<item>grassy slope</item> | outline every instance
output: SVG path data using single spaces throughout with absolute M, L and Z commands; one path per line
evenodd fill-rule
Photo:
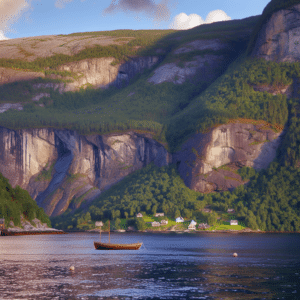
M 47 108 L 42 108 L 30 103 L 23 112 L 10 111 L 0 115 L 0 125 L 15 129 L 19 128 L 50 127 L 75 129 L 85 134 L 94 133 L 105 133 L 118 130 L 123 131 L 130 128 L 147 130 L 155 132 L 160 141 L 165 142 L 166 125 L 170 123 L 170 118 L 179 112 L 191 102 L 193 98 L 203 91 L 208 84 L 196 85 L 189 83 L 181 85 L 175 85 L 171 83 L 165 83 L 158 85 L 148 83 L 147 79 L 152 75 L 150 70 L 134 79 L 131 85 L 121 90 L 112 89 L 108 91 L 90 89 L 75 93 L 69 92 L 60 97 L 59 92 L 52 92 L 46 89 L 40 91 L 51 93 L 51 100 L 43 97 L 37 104 L 43 103 Z M 157 49 L 162 50 L 164 59 L 163 63 L 173 61 L 188 61 L 195 55 L 203 55 L 209 53 L 205 51 L 198 51 L 187 54 L 175 55 L 172 51 L 192 41 L 199 39 L 219 39 L 230 44 L 237 52 L 242 50 L 246 42 L 244 35 L 246 30 L 252 29 L 258 17 L 251 18 L 199 26 L 188 31 L 132 31 L 94 32 L 95 35 L 108 35 L 122 37 L 134 37 L 123 50 L 123 54 L 118 52 L 118 48 L 104 48 L 96 56 L 106 53 L 120 59 L 124 58 L 134 47 L 141 46 L 134 54 L 145 55 L 155 54 Z M 9 99 L 9 102 L 28 101 L 33 91 L 27 82 L 4 85 L 0 90 L 0 99 Z M 44 59 L 40 59 L 35 62 L 27 63 L 22 67 L 38 68 L 48 66 L 54 68 L 61 63 L 95 55 L 90 48 L 73 57 L 59 56 Z M 222 52 L 229 57 L 237 53 Z M 77 35 L 83 35 L 92 33 L 78 33 Z M 43 82 L 42 78 L 35 81 Z M 23 96 L 23 91 L 28 95 Z M 9 63 L 19 63 L 19 61 L 13 62 Z

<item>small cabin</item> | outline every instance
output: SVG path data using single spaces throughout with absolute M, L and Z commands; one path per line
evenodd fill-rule
M 168 220 L 162 220 L 161 223 L 161 225 L 167 225 L 168 224 Z
M 144 216 L 140 213 L 139 213 L 135 216 L 139 218 L 143 217 Z
M 95 224 L 96 227 L 102 227 L 104 225 L 102 221 L 96 221 Z
M 196 230 L 196 228 L 194 224 L 190 224 L 188 227 L 189 230 Z
M 236 220 L 230 220 L 230 225 L 238 225 L 238 221 Z
M 227 211 L 227 213 L 235 213 L 235 210 L 231 208 L 230 207 Z
M 192 220 L 188 227 L 188 229 L 192 230 L 196 230 L 196 227 L 195 227 L 197 223 L 193 220 Z
M 156 212 L 155 217 L 160 217 L 164 216 L 164 213 L 157 213 Z
M 177 219 L 176 217 L 176 223 L 184 222 L 184 219 L 182 217 L 178 217 Z
M 152 225 L 152 227 L 159 227 L 161 224 L 158 222 L 155 221 L 151 223 Z
M 0 220 L 0 230 L 3 229 L 5 229 L 5 220 L 6 219 L 2 218 Z

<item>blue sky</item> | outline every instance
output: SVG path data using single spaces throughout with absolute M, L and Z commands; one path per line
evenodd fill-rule
M 25 37 L 45 35 L 67 34 L 76 32 L 97 31 L 120 29 L 166 29 L 170 28 L 179 29 L 187 29 L 206 22 L 212 22 L 221 20 L 238 19 L 244 18 L 255 15 L 261 14 L 264 8 L 270 0 L 157 0 L 0 0 L 0 39 Z

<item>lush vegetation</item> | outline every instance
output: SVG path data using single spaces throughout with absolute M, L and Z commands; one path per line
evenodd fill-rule
M 21 214 L 29 221 L 31 221 L 35 218 L 39 219 L 42 223 L 46 223 L 51 227 L 51 223 L 49 217 L 47 216 L 42 208 L 38 206 L 36 202 L 32 199 L 27 191 L 22 189 L 18 185 L 16 188 L 12 188 L 7 179 L 0 173 L 0 218 L 4 218 L 6 227 L 8 227 L 10 221 L 13 221 L 15 226 L 21 226 Z
M 287 125 L 287 132 L 276 159 L 267 170 L 256 172 L 252 169 L 244 167 L 238 171 L 243 180 L 251 180 L 247 185 L 238 187 L 232 192 L 215 193 L 204 195 L 188 189 L 184 184 L 174 166 L 159 168 L 151 165 L 130 175 L 110 189 L 102 193 L 89 208 L 77 210 L 74 214 L 70 211 L 52 220 L 55 227 L 63 229 L 81 230 L 94 228 L 94 221 L 103 220 L 108 227 L 108 220 L 112 221 L 115 228 L 134 226 L 139 229 L 145 229 L 145 220 L 134 218 L 138 212 L 151 216 L 162 210 L 171 221 L 180 215 L 186 218 L 219 226 L 224 226 L 223 221 L 230 217 L 226 212 L 228 208 L 234 208 L 236 212 L 235 216 L 239 221 L 252 229 L 286 231 L 300 231 L 300 138 L 299 99 L 288 100 L 279 91 L 291 85 L 295 79 L 300 78 L 300 63 L 277 63 L 251 59 L 243 55 L 229 66 L 227 71 L 212 84 L 208 82 L 198 83 L 188 82 L 182 85 L 167 83 L 155 85 L 147 81 L 153 74 L 152 69 L 133 79 L 130 85 L 121 89 L 95 90 L 91 88 L 77 92 L 68 92 L 61 95 L 56 91 L 45 89 L 39 91 L 50 93 L 50 98 L 42 98 L 36 104 L 28 103 L 23 112 L 8 111 L 0 115 L 0 125 L 14 129 L 52 127 L 76 130 L 82 134 L 101 134 L 132 129 L 151 132 L 173 152 L 191 135 L 198 132 L 206 132 L 214 126 L 241 118 L 250 122 L 263 121 L 265 125 L 276 131 Z M 72 35 L 106 35 L 129 40 L 124 46 L 114 45 L 86 49 L 74 56 L 58 55 L 48 58 L 38 59 L 32 63 L 14 60 L 0 60 L 0 66 L 19 68 L 46 72 L 45 68 L 50 66 L 50 73 L 56 72 L 59 65 L 68 62 L 90 57 L 115 57 L 116 61 L 126 60 L 129 55 L 153 55 L 159 48 L 163 62 L 181 62 L 191 60 L 194 55 L 203 55 L 208 53 L 221 54 L 234 58 L 245 49 L 247 39 L 244 34 L 245 29 L 253 27 L 258 18 L 254 17 L 241 21 L 233 21 L 200 26 L 184 32 L 162 31 L 123 31 L 80 33 Z M 17 188 L 12 190 L 6 179 L 1 179 L 8 188 L 3 189 L 0 210 L 7 223 L 11 218 L 18 225 L 21 213 L 31 219 L 35 216 L 46 219 L 43 211 L 31 204 L 29 195 Z M 217 38 L 230 44 L 237 49 L 236 53 L 195 52 L 176 56 L 173 51 L 193 40 Z M 27 83 L 17 83 L 0 87 L 0 98 L 14 102 L 24 101 L 34 92 Z M 248 49 L 250 51 L 259 28 L 270 16 L 272 12 L 300 2 L 272 0 L 266 8 L 254 32 L 253 40 Z M 44 171 L 37 180 L 49 178 L 49 171 Z M 210 206 L 212 213 L 203 213 L 203 207 Z M 65 73 L 59 75 L 72 76 L 75 74 Z M 23 99 L 21 89 L 26 91 Z M 43 78 L 35 81 L 43 83 Z M 36 106 L 43 103 L 44 107 Z
M 43 108 L 29 103 L 22 112 L 10 111 L 1 114 L 0 121 L 2 126 L 14 129 L 52 127 L 76 130 L 83 134 L 90 134 L 95 133 L 102 134 L 114 131 L 122 131 L 131 129 L 152 131 L 161 142 L 167 142 L 172 152 L 191 134 L 198 132 L 203 132 L 214 125 L 228 122 L 232 119 L 240 118 L 256 120 L 263 120 L 273 125 L 274 129 L 283 127 L 288 117 L 288 105 L 284 95 L 258 91 L 255 87 L 271 87 L 276 91 L 291 84 L 293 78 L 300 76 L 300 70 L 299 63 L 277 63 L 260 60 L 253 60 L 242 57 L 232 64 L 225 74 L 219 78 L 208 88 L 206 83 L 196 85 L 189 82 L 179 85 L 165 83 L 157 85 L 147 82 L 150 71 L 142 76 L 135 82 L 119 91 L 115 87 L 108 90 L 95 90 L 90 88 L 76 92 L 68 92 L 60 95 L 58 91 L 48 90 L 52 97 L 40 99 L 38 103 L 46 106 Z
M 214 226 L 209 229 L 225 229 L 224 220 L 235 218 L 239 219 L 239 224 L 244 224 L 248 227 L 265 231 L 300 231 L 300 112 L 299 102 L 297 98 L 289 100 L 290 117 L 288 123 L 288 130 L 278 151 L 276 160 L 272 163 L 268 169 L 257 172 L 252 168 L 244 167 L 237 171 L 244 180 L 250 180 L 247 186 L 240 186 L 232 192 L 213 193 L 204 195 L 188 189 L 184 184 L 174 166 L 158 168 L 150 164 L 145 168 L 130 175 L 110 189 L 102 193 L 99 198 L 94 201 L 88 210 L 78 210 L 73 216 L 70 212 L 53 219 L 53 223 L 60 228 L 67 229 L 85 229 L 94 227 L 94 222 L 98 220 L 111 220 L 117 224 L 114 228 L 120 228 L 121 223 L 125 226 L 133 225 L 142 230 L 148 227 L 134 216 L 140 211 L 145 215 L 153 215 L 157 212 L 163 212 L 171 220 L 180 215 L 188 219 L 193 219 L 199 222 L 206 222 Z M 228 208 L 234 208 L 236 212 L 234 216 L 226 213 Z M 201 210 L 209 205 L 213 213 L 205 213 Z M 221 219 L 217 220 L 218 215 Z
M 214 226 L 213 228 L 221 230 L 225 228 L 223 222 L 227 219 L 238 219 L 239 223 L 251 228 L 266 231 L 300 231 L 300 171 L 298 167 L 282 166 L 277 160 L 269 168 L 258 173 L 246 166 L 238 171 L 244 180 L 251 179 L 249 186 L 240 186 L 232 192 L 213 193 L 204 195 L 187 188 L 173 166 L 158 168 L 150 164 L 145 168 L 130 175 L 110 189 L 101 194 L 99 198 L 94 201 L 88 210 L 79 210 L 74 214 L 67 212 L 61 216 L 53 218 L 52 223 L 59 228 L 66 229 L 89 229 L 94 228 L 94 221 L 110 219 L 118 224 L 115 228 L 119 229 L 120 222 L 126 220 L 126 226 L 136 226 L 140 231 L 148 227 L 138 218 L 134 216 L 139 212 L 145 215 L 153 215 L 157 212 L 164 212 L 170 221 L 181 215 L 188 220 L 193 219 L 199 223 L 204 222 Z M 226 213 L 228 208 L 234 208 L 236 212 L 234 216 Z M 206 213 L 202 211 L 205 206 L 210 206 L 212 213 Z M 300 137 L 294 147 L 299 149 Z M 278 160 L 282 157 L 279 155 Z
M 94 221 L 104 219 L 108 219 L 115 220 L 119 218 L 133 218 L 139 212 L 150 214 L 154 214 L 161 211 L 173 218 L 177 217 L 181 215 L 184 217 L 189 218 L 193 216 L 193 212 L 202 208 L 204 203 L 197 200 L 200 194 L 187 188 L 173 166 L 158 168 L 151 164 L 146 167 L 128 176 L 120 182 L 115 185 L 113 189 L 110 189 L 102 193 L 98 199 L 94 201 L 87 212 L 82 211 L 74 215 L 69 212 L 65 215 L 53 218 L 53 225 L 67 229 L 70 225 L 73 228 L 80 228 L 82 222 L 90 218 Z
M 274 129 L 283 127 L 288 118 L 288 107 L 286 96 L 280 94 L 274 95 L 270 93 L 256 90 L 256 86 L 263 87 L 271 87 L 276 90 L 291 84 L 292 78 L 300 76 L 300 67 L 299 63 L 277 63 L 260 60 L 246 59 L 242 57 L 232 64 L 224 75 L 219 78 L 199 96 L 194 98 L 191 102 L 188 107 L 179 112 L 170 119 L 168 134 L 167 139 L 171 149 L 174 149 L 192 134 L 196 132 L 204 132 L 208 129 L 218 124 L 226 123 L 233 119 L 241 118 L 253 120 L 263 120 L 269 123 L 273 124 Z
M 164 83 L 156 86 L 146 81 L 152 74 L 150 69 L 141 76 L 137 76 L 126 89 L 118 90 L 112 88 L 106 91 L 89 88 L 75 93 L 69 92 L 62 95 L 57 91 L 47 88 L 36 90 L 32 88 L 32 83 L 48 82 L 54 80 L 39 78 L 31 82 L 21 82 L 4 85 L 0 87 L 0 96 L 1 102 L 29 102 L 21 112 L 9 111 L 1 115 L 0 124 L 11 129 L 51 127 L 73 129 L 85 134 L 96 133 L 102 134 L 114 131 L 121 131 L 132 129 L 152 131 L 160 141 L 165 142 L 165 135 L 169 118 L 184 109 L 194 97 L 200 94 L 212 82 L 194 83 L 188 82 L 182 85 L 175 85 L 171 83 Z M 230 61 L 236 57 L 240 51 L 244 50 L 249 35 L 248 31 L 256 22 L 256 17 L 243 20 L 237 20 L 200 26 L 184 32 L 180 31 L 168 31 L 156 30 L 142 31 L 122 30 L 107 32 L 79 33 L 73 35 L 104 35 L 121 38 L 126 38 L 131 41 L 124 45 L 112 45 L 105 47 L 88 48 L 73 56 L 63 55 L 57 55 L 50 57 L 37 59 L 32 62 L 17 60 L 4 60 L 0 61 L 0 66 L 26 70 L 43 71 L 47 73 L 60 72 L 55 69 L 63 63 L 94 57 L 112 56 L 119 60 L 124 59 L 133 53 L 143 55 L 160 55 L 166 61 L 188 61 L 196 55 L 207 54 L 207 51 L 193 51 L 187 54 L 174 54 L 174 50 L 181 47 L 189 42 L 199 39 L 212 39 L 217 38 L 229 44 L 234 51 L 209 51 L 215 54 L 226 55 Z M 43 97 L 38 101 L 33 103 L 29 100 L 36 94 L 42 92 L 50 94 L 50 98 Z M 74 75 L 67 72 L 60 74 L 69 77 Z M 159 48 L 160 54 L 156 53 Z M 57 79 L 56 82 L 63 81 Z M 43 109 L 40 105 L 44 105 Z

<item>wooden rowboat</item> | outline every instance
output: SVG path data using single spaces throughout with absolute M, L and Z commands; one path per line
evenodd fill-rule
M 95 249 L 98 250 L 139 250 L 142 245 L 142 243 L 124 244 L 116 244 L 108 243 L 94 242 Z
M 116 244 L 110 243 L 110 220 L 109 222 L 109 242 L 107 243 L 102 243 L 101 240 L 101 225 L 100 228 L 100 242 L 94 242 L 94 246 L 96 250 L 139 250 L 143 243 L 139 243 L 125 244 Z

